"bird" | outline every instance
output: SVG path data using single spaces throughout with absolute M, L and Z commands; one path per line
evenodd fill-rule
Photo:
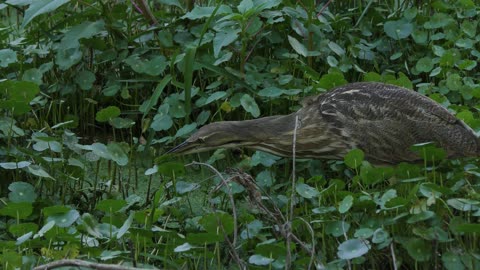
M 202 127 L 182 143 L 170 149 L 167 153 L 180 154 L 192 154 L 222 148 L 244 147 L 263 151 L 282 157 L 293 157 L 293 138 L 295 133 L 295 158 L 341 160 L 353 149 L 363 150 L 365 159 L 372 164 L 397 164 L 402 162 L 413 163 L 421 161 L 422 157 L 411 149 L 413 145 L 432 142 L 444 149 L 448 158 L 473 157 L 480 156 L 480 141 L 474 130 L 443 107 L 431 99 L 412 90 L 390 84 L 375 82 L 357 82 L 340 86 L 316 96 L 307 98 L 299 110 L 287 115 L 279 115 L 241 121 L 224 121 L 214 122 Z

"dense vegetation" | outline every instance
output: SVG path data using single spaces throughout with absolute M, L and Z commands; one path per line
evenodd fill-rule
M 327 91 L 333 87 L 354 81 L 380 81 L 411 88 L 439 102 L 474 129 L 480 131 L 480 76 L 477 64 L 480 58 L 480 5 L 471 0 L 303 1 L 254 0 L 228 1 L 181 1 L 177 0 L 127 1 L 9 0 L 0 5 L 0 231 L 0 264 L 2 269 L 27 269 L 61 259 L 77 259 L 94 262 L 174 269 L 266 268 L 271 269 L 315 267 L 319 269 L 480 269 L 480 171 L 478 159 L 444 160 L 442 150 L 428 144 L 414 147 L 425 156 L 425 163 L 378 167 L 370 165 L 359 150 L 351 151 L 344 161 L 293 160 L 241 149 L 181 157 L 161 156 L 205 123 L 224 120 L 241 120 L 296 111 L 302 98 Z

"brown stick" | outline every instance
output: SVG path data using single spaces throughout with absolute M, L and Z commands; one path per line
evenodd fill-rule
M 84 267 L 93 269 L 104 270 L 142 270 L 147 268 L 140 268 L 124 266 L 112 264 L 104 264 L 86 261 L 74 259 L 63 259 L 46 264 L 35 267 L 33 270 L 47 270 L 67 266 L 71 266 Z

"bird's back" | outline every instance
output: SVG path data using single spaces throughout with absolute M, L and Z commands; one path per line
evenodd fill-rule
M 447 110 L 432 100 L 413 91 L 391 85 L 371 82 L 367 83 L 354 83 L 336 88 L 310 101 L 299 113 L 303 128 L 315 125 L 320 121 L 324 123 L 326 131 L 331 140 L 337 145 L 336 149 L 346 149 L 337 155 L 343 155 L 351 148 L 361 148 L 369 160 L 375 163 L 397 163 L 403 161 L 417 161 L 420 157 L 411 151 L 411 146 L 418 143 L 435 142 L 445 149 L 449 157 L 476 156 L 479 152 L 478 140 L 473 130 Z

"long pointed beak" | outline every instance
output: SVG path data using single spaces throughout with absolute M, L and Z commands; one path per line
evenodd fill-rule
M 166 154 L 170 154 L 174 153 L 177 154 L 181 153 L 190 149 L 192 145 L 187 141 L 185 141 L 180 144 L 167 151 Z

